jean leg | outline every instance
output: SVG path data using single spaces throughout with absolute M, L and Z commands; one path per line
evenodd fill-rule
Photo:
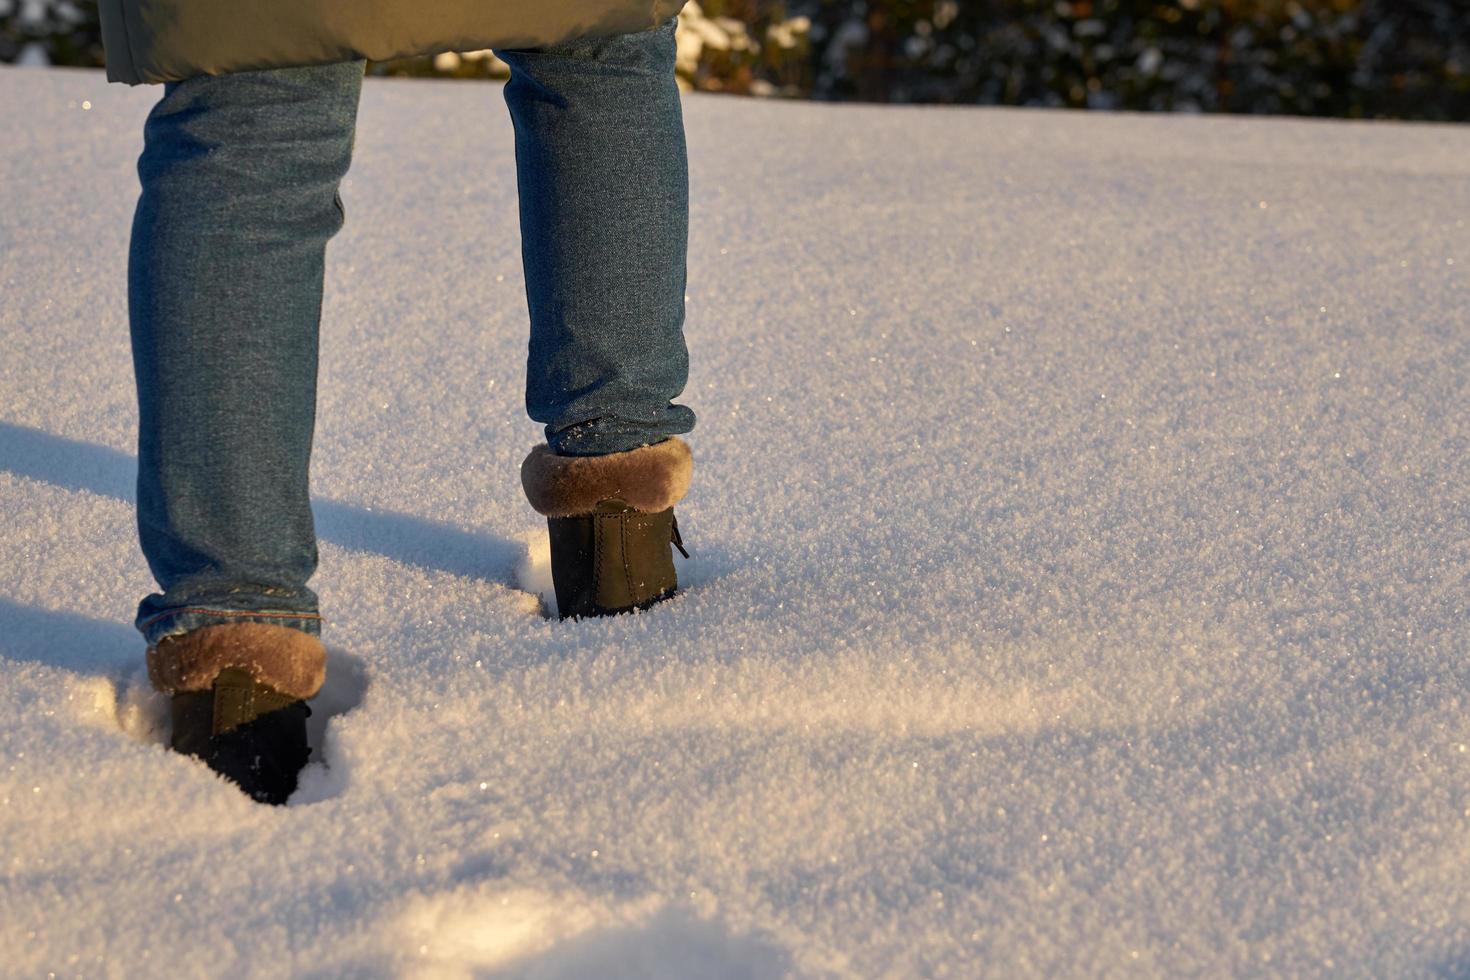
M 524 269 L 531 322 L 526 393 L 528 415 L 544 424 L 548 445 L 562 455 L 594 455 L 627 450 L 693 429 L 694 412 L 671 401 L 687 382 L 688 356 L 683 333 L 688 227 L 688 167 L 681 104 L 675 76 L 675 17 L 657 28 L 608 38 L 585 39 L 545 48 L 497 51 L 513 70 L 504 94 L 514 125 Z
M 319 67 L 250 72 L 170 83 L 147 120 L 129 262 L 129 315 L 139 406 L 138 521 L 142 550 L 163 591 L 142 600 L 137 623 L 150 643 L 197 627 L 249 616 L 318 633 L 317 596 L 305 585 L 317 566 L 317 548 L 309 503 L 308 470 L 314 423 L 318 336 L 326 244 L 343 223 L 338 187 L 349 163 L 364 64 L 352 62 Z

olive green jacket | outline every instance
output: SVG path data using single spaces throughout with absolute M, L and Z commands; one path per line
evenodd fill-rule
M 108 79 L 133 84 L 152 83 L 245 70 L 339 62 L 363 58 L 382 60 L 449 51 L 536 47 L 580 37 L 613 35 L 652 28 L 678 13 L 686 0 L 99 0 Z

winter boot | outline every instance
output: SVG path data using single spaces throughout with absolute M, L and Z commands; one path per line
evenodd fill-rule
M 281 805 L 289 798 L 309 757 L 305 724 L 310 711 L 304 700 L 318 693 L 325 676 L 325 650 L 317 638 L 287 627 L 249 622 L 208 626 L 163 640 L 148 651 L 148 670 L 154 687 L 172 696 L 172 749 L 199 758 L 258 802 Z
M 531 505 L 548 520 L 552 576 L 560 618 L 608 615 L 642 609 L 673 595 L 678 587 L 671 549 L 676 547 L 687 558 L 672 507 L 687 493 L 693 461 L 686 443 L 675 437 L 656 444 L 602 456 L 558 456 L 544 446 L 536 447 L 522 464 L 522 483 Z

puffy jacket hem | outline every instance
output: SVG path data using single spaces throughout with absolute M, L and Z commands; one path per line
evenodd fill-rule
M 136 85 L 141 84 L 143 80 L 138 73 L 136 60 L 132 51 L 126 13 L 127 7 L 125 0 L 99 0 L 98 9 L 105 56 L 106 76 L 108 81 Z
M 135 85 L 246 71 L 325 64 L 364 59 L 380 61 L 451 51 L 534 48 L 589 37 L 607 36 L 655 28 L 678 13 L 686 0 L 559 0 L 545 3 L 523 0 L 522 6 L 486 6 L 475 0 L 436 0 L 436 4 L 413 8 L 400 0 L 338 6 L 335 0 L 263 0 L 244 6 L 188 0 L 100 0 L 109 79 Z

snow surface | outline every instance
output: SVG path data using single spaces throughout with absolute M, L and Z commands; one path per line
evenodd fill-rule
M 509 122 L 494 84 L 369 80 L 347 201 L 349 224 L 330 252 L 316 487 L 332 675 L 318 711 L 321 756 L 289 808 L 263 808 L 162 744 L 161 701 L 144 687 L 130 613 L 151 582 L 135 547 L 131 514 L 133 416 L 123 273 L 141 122 L 156 92 L 105 86 L 100 73 L 0 71 L 0 325 L 0 972 L 14 976 L 797 977 L 1309 975 L 1470 976 L 1470 501 L 1470 129 L 1445 127 L 808 104 L 686 97 L 694 195 L 688 315 L 696 480 L 679 516 L 692 552 L 684 596 L 638 616 L 568 625 L 544 619 L 545 534 L 520 494 L 516 466 L 539 432 L 521 410 L 525 326 Z

